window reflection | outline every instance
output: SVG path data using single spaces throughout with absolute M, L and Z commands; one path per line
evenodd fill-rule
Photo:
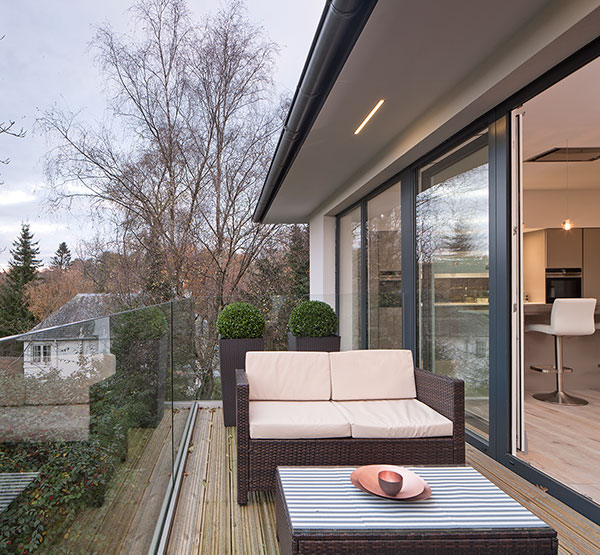
M 467 424 L 481 435 L 487 436 L 489 424 L 489 256 L 488 223 L 488 159 L 487 134 L 482 134 L 421 170 L 416 205 L 418 281 L 418 308 L 419 358 L 422 366 L 434 372 L 463 379 L 465 383 Z
M 367 261 L 368 289 L 367 293 L 368 313 L 368 348 L 402 348 L 402 296 L 401 273 L 401 224 L 400 201 L 400 184 L 396 184 L 367 202 L 367 222 L 368 238 Z
M 357 208 L 339 219 L 339 325 L 341 340 L 341 350 L 361 349 L 361 326 L 360 319 L 361 297 L 361 225 L 360 208 Z

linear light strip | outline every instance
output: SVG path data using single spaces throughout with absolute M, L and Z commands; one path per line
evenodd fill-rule
M 355 131 L 354 134 L 357 135 L 374 115 L 384 102 L 384 99 L 381 99 L 370 112 Z

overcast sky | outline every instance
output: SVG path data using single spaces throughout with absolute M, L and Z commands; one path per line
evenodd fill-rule
M 86 215 L 74 213 L 51 213 L 45 206 L 44 156 L 48 149 L 45 137 L 35 130 L 35 121 L 42 111 L 55 104 L 73 110 L 83 109 L 82 118 L 91 123 L 100 119 L 106 106 L 101 75 L 93 63 L 89 45 L 94 33 L 94 26 L 108 22 L 118 31 L 126 31 L 129 23 L 129 0 L 82 1 L 78 0 L 17 0 L 0 0 L 0 7 L 0 53 L 0 121 L 16 120 L 15 127 L 26 129 L 26 138 L 18 139 L 0 135 L 0 159 L 10 158 L 10 165 L 0 165 L 0 250 L 0 268 L 6 267 L 12 242 L 17 237 L 22 222 L 28 222 L 39 244 L 42 258 L 47 263 L 61 241 L 66 241 L 74 253 L 79 240 L 91 237 L 94 232 Z M 279 91 L 294 92 L 324 5 L 324 0 L 283 1 L 279 0 L 245 0 L 250 19 L 264 28 L 268 37 L 280 46 L 276 83 Z M 207 13 L 216 11 L 221 3 L 216 0 L 188 0 L 188 6 L 197 20 Z

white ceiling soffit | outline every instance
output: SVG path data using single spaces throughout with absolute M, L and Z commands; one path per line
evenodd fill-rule
M 338 212 L 384 181 L 598 36 L 600 25 L 600 1 L 528 0 L 454 0 L 450 2 L 435 0 L 379 0 L 365 27 L 264 219 L 265 223 L 306 223 L 316 211 Z M 386 102 L 358 136 L 353 134 L 355 129 L 380 98 Z
M 523 156 L 524 160 L 557 147 L 600 147 L 600 59 L 599 57 L 524 104 L 523 143 Z M 600 160 L 589 162 L 525 162 L 523 180 L 525 190 L 564 190 L 568 186 L 570 190 L 600 190 Z

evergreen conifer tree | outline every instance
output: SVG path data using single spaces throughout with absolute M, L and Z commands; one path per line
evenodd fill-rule
M 51 260 L 50 265 L 51 268 L 64 270 L 70 268 L 72 265 L 71 254 L 70 250 L 65 242 L 61 242 L 57 250 Z
M 9 261 L 9 269 L 0 287 L 0 337 L 29 331 L 36 321 L 29 309 L 25 294 L 25 288 L 27 284 L 37 279 L 37 269 L 41 264 L 41 260 L 37 258 L 39 252 L 38 243 L 33 241 L 33 235 L 30 231 L 28 224 L 22 224 L 21 232 L 17 240 L 13 242 L 13 248 L 10 252 L 13 258 Z
M 293 225 L 291 228 L 288 243 L 288 251 L 286 255 L 287 262 L 290 268 L 292 280 L 290 286 L 290 294 L 294 297 L 300 300 L 308 299 L 309 293 L 309 234 L 307 226 Z

